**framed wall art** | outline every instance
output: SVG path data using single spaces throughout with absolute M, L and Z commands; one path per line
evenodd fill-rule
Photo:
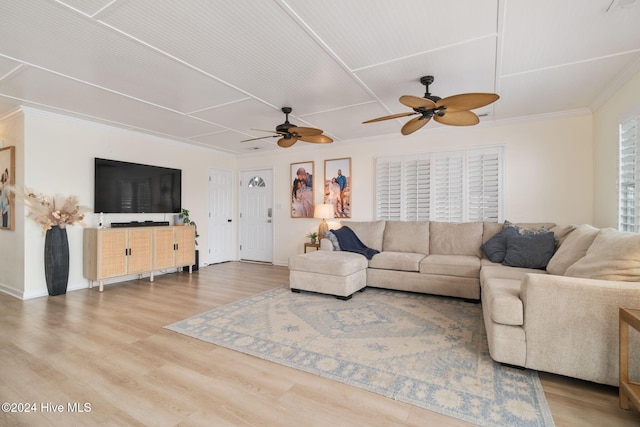
M 0 229 L 7 230 L 14 230 L 14 215 L 15 211 L 14 206 L 14 196 L 11 188 L 15 185 L 15 147 L 11 146 L 4 148 L 0 148 L 0 171 L 1 175 L 0 184 L 0 210 L 2 214 L 0 222 Z
M 334 205 L 334 218 L 351 218 L 352 214 L 352 186 L 351 163 L 351 158 L 342 158 L 338 159 L 325 160 L 324 181 L 324 203 Z
M 291 189 L 290 193 L 291 197 L 291 218 L 313 218 L 314 208 L 313 185 L 314 161 L 307 161 L 309 162 L 291 163 L 290 174 Z

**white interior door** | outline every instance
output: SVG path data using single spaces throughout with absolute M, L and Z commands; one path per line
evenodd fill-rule
M 209 233 L 207 237 L 209 250 L 207 260 L 209 264 L 229 261 L 233 259 L 233 231 L 234 227 L 233 218 L 233 175 L 231 170 L 224 170 L 212 168 L 209 172 L 209 210 L 208 227 Z
M 265 262 L 273 262 L 273 170 L 254 170 L 252 171 L 242 171 L 240 175 L 240 259 Z

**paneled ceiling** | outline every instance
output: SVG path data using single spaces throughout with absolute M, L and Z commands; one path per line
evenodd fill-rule
M 465 0 L 449 1 L 437 0 L 179 0 L 0 0 L 0 117 L 22 106 L 60 113 L 240 155 L 262 150 L 279 150 L 276 137 L 241 143 L 245 139 L 271 135 L 254 129 L 271 130 L 284 121 L 283 105 L 294 108 L 289 120 L 297 125 L 321 128 L 339 144 L 350 140 L 398 133 L 406 118 L 362 125 L 367 119 L 410 110 L 398 102 L 399 95 L 424 96 L 425 88 L 418 80 L 425 75 L 436 76 L 429 92 L 442 97 L 469 92 L 496 92 L 502 97 L 495 104 L 475 110 L 483 122 L 562 113 L 597 108 L 613 90 L 640 69 L 640 0 Z M 433 121 L 418 132 L 441 125 Z M 291 150 L 308 143 L 298 142 Z

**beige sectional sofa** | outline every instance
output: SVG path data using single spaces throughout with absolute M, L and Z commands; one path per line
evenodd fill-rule
M 381 251 L 367 262 L 366 286 L 442 295 L 481 301 L 491 357 L 499 362 L 573 377 L 604 384 L 618 385 L 618 307 L 640 307 L 640 235 L 588 226 L 558 226 L 552 223 L 500 224 L 485 222 L 464 223 L 380 221 L 343 221 L 341 225 L 350 227 L 365 245 Z M 523 248 L 514 242 L 528 242 L 527 238 L 511 237 L 503 238 L 513 226 L 520 236 L 554 233 L 550 260 L 543 262 L 546 268 L 530 268 L 520 266 L 516 251 Z M 500 237 L 508 243 L 501 263 L 490 261 L 483 249 L 500 242 Z M 631 367 L 637 367 L 640 376 L 640 338 L 632 333 Z M 330 239 L 322 239 L 321 250 L 336 250 Z

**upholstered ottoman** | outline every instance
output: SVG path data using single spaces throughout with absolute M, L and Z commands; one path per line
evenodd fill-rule
M 342 251 L 328 251 L 321 250 L 309 253 L 289 257 L 290 287 L 293 292 L 298 292 L 302 290 L 334 295 L 341 299 L 348 300 L 356 291 L 363 290 L 366 286 L 366 271 L 368 264 L 367 260 L 363 255 Z

